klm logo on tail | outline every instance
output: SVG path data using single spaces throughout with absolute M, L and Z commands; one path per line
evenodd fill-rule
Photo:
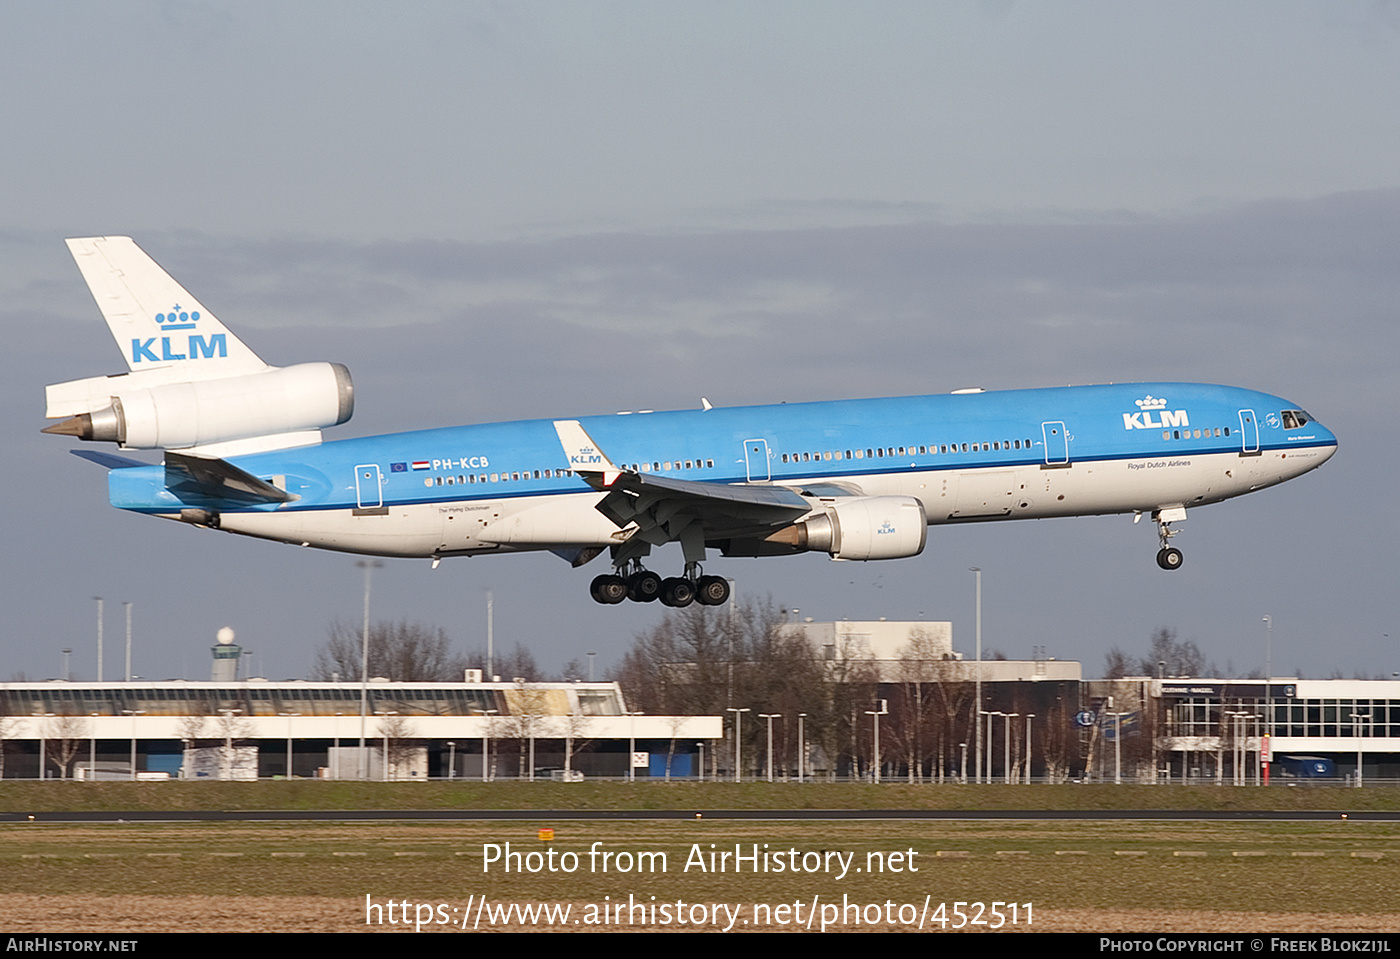
M 133 364 L 144 362 L 165 362 L 192 359 L 222 358 L 227 357 L 227 335 L 223 333 L 213 334 L 207 337 L 192 332 L 180 343 L 180 337 L 159 336 L 160 343 L 158 351 L 155 345 L 157 337 L 131 339 L 131 360 Z M 162 331 L 191 330 L 196 328 L 200 315 L 198 311 L 184 312 L 177 303 L 169 312 L 155 314 L 155 320 Z

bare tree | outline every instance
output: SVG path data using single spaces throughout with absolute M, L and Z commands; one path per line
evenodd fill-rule
M 517 678 L 514 688 L 506 692 L 507 715 L 500 717 L 499 725 L 501 739 L 512 742 L 517 753 L 517 778 L 533 780 L 534 746 L 536 739 L 545 734 L 546 721 L 550 711 L 548 693 L 536 683 Z
M 571 780 L 574 776 L 573 763 L 575 756 L 591 745 L 593 729 L 590 717 L 580 712 L 571 712 L 562 718 L 563 736 L 565 743 L 565 778 Z
M 1108 679 L 1121 679 L 1128 675 L 1133 670 L 1133 663 L 1130 657 L 1118 646 L 1113 646 L 1105 655 L 1104 671 L 1103 678 Z
M 372 625 L 369 634 L 368 669 L 370 677 L 383 676 L 395 681 L 406 682 L 424 681 L 428 682 L 461 681 L 467 660 L 452 653 L 450 640 L 442 628 L 404 621 L 396 623 L 381 622 Z M 347 682 L 359 682 L 363 649 L 362 627 L 336 621 L 329 627 L 327 640 L 317 652 L 312 675 L 316 680 L 329 681 L 336 677 Z
M 543 682 L 546 677 L 538 665 L 531 651 L 521 643 L 517 642 L 507 651 L 495 653 L 491 672 L 502 677 L 504 681 Z M 477 649 L 468 654 L 462 662 L 480 665 L 484 670 L 487 658 L 484 650 Z M 492 678 L 487 676 L 488 682 Z
M 71 764 L 81 748 L 88 742 L 91 725 L 86 716 L 69 713 L 62 713 L 49 718 L 47 722 L 47 745 L 46 754 L 51 762 L 60 772 L 61 778 L 69 778 L 71 774 Z
M 410 720 L 405 716 L 394 713 L 381 716 L 379 721 L 377 734 L 380 739 L 386 743 L 386 779 L 397 779 L 401 766 L 411 761 L 418 745 L 416 741 L 417 734 Z
M 221 742 L 219 747 L 220 767 L 220 777 L 224 779 L 232 779 L 237 768 L 240 749 L 247 745 L 246 741 L 252 737 L 253 729 L 251 721 L 243 715 L 241 709 L 225 708 L 219 710 L 218 716 L 213 725 L 214 734 Z
M 741 602 L 732 607 L 715 608 L 698 605 L 668 612 L 659 625 L 637 637 L 625 656 L 618 677 L 631 707 L 655 715 L 722 715 L 729 708 L 748 708 L 754 716 L 763 713 L 781 714 L 785 720 L 775 725 L 774 757 L 792 757 L 794 750 L 788 738 L 798 712 L 808 713 L 807 726 L 813 739 L 819 739 L 833 720 L 833 702 L 826 681 L 832 664 L 819 661 L 805 639 L 782 632 L 783 614 L 770 603 Z M 743 723 L 743 752 L 750 757 L 766 756 L 766 727 L 759 722 Z
M 1167 627 L 1160 627 L 1152 634 L 1148 655 L 1138 663 L 1139 675 L 1156 676 L 1161 667 L 1167 676 L 1201 676 L 1206 670 L 1205 656 L 1193 641 L 1179 641 L 1175 630 Z

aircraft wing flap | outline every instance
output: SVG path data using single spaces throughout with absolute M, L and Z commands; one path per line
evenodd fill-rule
M 705 483 L 641 473 L 623 472 L 618 475 L 596 508 L 620 528 L 634 522 L 644 530 L 654 527 L 670 527 L 679 516 L 699 520 L 708 530 L 781 526 L 792 522 L 811 511 L 812 504 L 794 491 L 783 487 Z
M 213 501 L 245 506 L 261 503 L 287 503 L 300 498 L 223 460 L 193 456 L 167 451 L 165 455 L 166 486 L 177 494 L 194 494 Z

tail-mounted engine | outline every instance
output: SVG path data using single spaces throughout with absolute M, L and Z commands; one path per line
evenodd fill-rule
M 144 373 L 92 378 L 48 387 L 48 417 L 69 416 L 66 420 L 45 428 L 44 432 L 76 436 L 82 440 L 113 441 L 128 449 L 181 449 L 248 438 L 315 430 L 345 423 L 353 413 L 353 388 L 349 370 L 341 364 L 321 362 L 297 365 L 224 378 L 155 384 L 143 379 Z

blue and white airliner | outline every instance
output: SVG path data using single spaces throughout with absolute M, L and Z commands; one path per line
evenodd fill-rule
M 1169 543 L 1188 510 L 1268 487 L 1316 469 L 1337 450 L 1335 436 L 1294 402 L 1253 390 L 1186 383 L 1141 383 L 723 408 L 494 423 L 322 442 L 321 430 L 349 420 L 354 397 L 348 370 L 332 362 L 270 368 L 126 236 L 66 241 L 128 364 L 128 372 L 48 386 L 46 432 L 164 452 L 160 466 L 90 449 L 73 451 L 108 468 L 110 501 L 118 508 L 259 538 L 354 553 L 432 559 L 548 549 L 578 567 L 607 552 L 613 570 L 592 580 L 591 594 L 599 603 L 660 600 L 668 606 L 724 603 L 730 592 L 725 578 L 702 574 L 707 552 L 751 557 L 821 552 L 840 560 L 894 559 L 921 553 L 929 525 L 1116 513 L 1147 515 L 1158 525 L 1158 566 L 1176 570 L 1183 555 Z M 645 565 L 652 549 L 676 541 L 682 546 L 682 575 L 664 579 Z

